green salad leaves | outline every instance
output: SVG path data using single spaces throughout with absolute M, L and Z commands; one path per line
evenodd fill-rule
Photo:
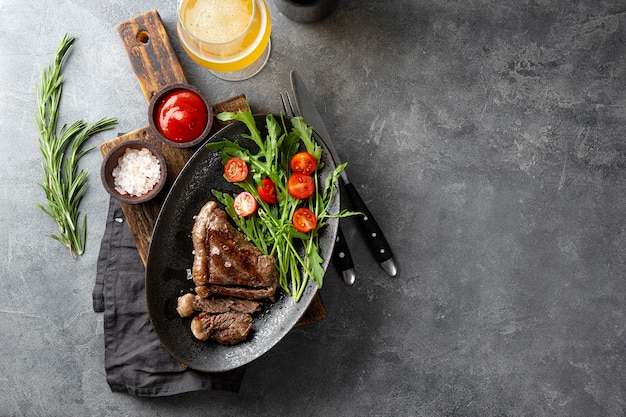
M 259 204 L 255 214 L 245 217 L 237 216 L 234 207 L 235 196 L 218 190 L 212 190 L 215 197 L 223 204 L 234 223 L 262 253 L 276 258 L 280 286 L 295 302 L 299 301 L 310 278 L 321 288 L 323 284 L 324 262 L 319 252 L 319 231 L 326 225 L 329 218 L 350 216 L 355 213 L 344 210 L 337 213 L 330 213 L 329 208 L 336 192 L 339 173 L 345 168 L 345 164 L 338 166 L 320 183 L 318 171 L 321 167 L 322 148 L 312 137 L 312 130 L 300 116 L 291 119 L 292 130 L 288 131 L 284 119 L 277 120 L 273 115 L 266 115 L 265 120 L 267 135 L 263 137 L 250 111 L 220 113 L 216 117 L 223 121 L 237 120 L 244 123 L 250 132 L 243 137 L 253 141 L 259 151 L 254 152 L 236 142 L 227 139 L 217 142 L 211 142 L 206 145 L 209 149 L 219 152 L 224 165 L 232 156 L 246 161 L 250 171 L 245 181 L 235 183 L 244 191 L 251 193 Z M 317 169 L 313 176 L 317 188 L 311 197 L 301 200 L 291 195 L 286 186 L 290 173 L 290 160 L 302 147 L 317 160 Z M 311 232 L 305 233 L 297 231 L 292 222 L 293 213 L 300 207 L 306 207 L 314 213 L 317 219 L 317 225 Z M 275 184 L 278 203 L 270 204 L 259 197 L 258 187 L 266 177 Z

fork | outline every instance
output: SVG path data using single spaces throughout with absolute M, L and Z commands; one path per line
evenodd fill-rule
M 346 285 L 353 285 L 356 279 L 356 275 L 353 262 L 350 251 L 340 226 L 338 228 L 333 257 L 333 262 L 339 273 L 341 274 Z M 288 92 L 281 92 L 280 95 L 285 115 L 289 117 L 299 116 L 299 112 L 294 105 Z

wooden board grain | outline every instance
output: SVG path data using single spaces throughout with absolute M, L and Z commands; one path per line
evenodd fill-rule
M 153 95 L 166 86 L 175 83 L 188 83 L 187 79 L 161 19 L 157 11 L 152 10 L 120 24 L 116 28 L 127 54 L 133 71 L 148 103 Z M 176 148 L 169 146 L 158 139 L 148 125 L 112 139 L 100 145 L 100 151 L 103 156 L 116 145 L 122 142 L 132 140 L 142 140 L 152 143 L 163 153 L 168 167 L 168 176 L 164 190 L 154 199 L 142 204 L 133 205 L 121 203 L 121 207 L 126 219 L 127 224 L 135 240 L 142 262 L 146 265 L 152 231 L 168 190 L 188 160 L 198 148 Z M 214 115 L 224 111 L 249 110 L 244 94 L 238 94 L 230 98 L 211 103 Z M 326 317 L 326 310 L 318 292 L 308 309 L 297 325 L 310 323 Z M 225 123 L 214 118 L 211 135 L 223 127 Z M 146 106 L 146 124 L 148 115 L 148 106 Z
M 166 85 L 178 83 L 187 83 L 187 79 L 181 66 L 177 55 L 170 41 L 160 16 L 155 9 L 119 24 L 116 27 L 134 72 L 147 101 L 158 91 Z

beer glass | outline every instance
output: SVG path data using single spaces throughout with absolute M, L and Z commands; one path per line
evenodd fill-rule
M 178 0 L 177 31 L 182 47 L 191 58 L 219 78 L 231 81 L 245 80 L 258 73 L 264 66 L 268 60 L 271 47 L 270 37 L 271 25 L 268 7 L 264 0 Z

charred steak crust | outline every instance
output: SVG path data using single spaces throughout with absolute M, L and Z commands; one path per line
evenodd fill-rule
M 267 299 L 273 302 L 278 285 L 278 277 L 274 257 L 263 255 L 257 247 L 247 240 L 245 236 L 229 223 L 227 213 L 218 207 L 216 202 L 210 200 L 202 208 L 196 217 L 192 231 L 194 258 L 192 269 L 192 278 L 195 285 L 195 294 L 191 293 L 183 295 L 178 299 L 177 312 L 182 317 L 190 317 L 199 312 L 191 321 L 191 332 L 199 341 L 211 338 L 224 345 L 232 345 L 244 341 L 248 336 L 253 324 L 252 314 L 262 309 L 262 300 Z
M 207 241 L 209 249 L 209 271 L 208 282 L 212 284 L 229 285 L 242 285 L 254 287 L 264 287 L 271 286 L 277 279 L 277 272 L 275 266 L 275 259 L 271 256 L 264 256 L 255 245 L 248 241 L 232 226 L 228 223 L 226 232 L 219 230 L 214 230 L 209 227 L 207 231 Z
M 194 260 L 192 268 L 192 276 L 193 280 L 196 285 L 202 285 L 206 283 L 208 279 L 208 266 L 205 260 L 207 249 L 205 243 L 207 226 L 210 220 L 215 214 L 215 210 L 217 207 L 217 203 L 213 201 L 210 201 L 204 205 L 196 217 L 192 231 L 192 239 L 194 251 Z
M 278 274 L 276 269 L 274 257 L 263 255 L 256 246 L 247 240 L 245 236 L 229 223 L 227 213 L 218 207 L 214 201 L 210 201 L 202 207 L 196 218 L 192 232 L 192 238 L 194 250 L 194 260 L 192 270 L 192 279 L 197 286 L 206 284 L 233 285 L 252 287 L 276 287 Z

